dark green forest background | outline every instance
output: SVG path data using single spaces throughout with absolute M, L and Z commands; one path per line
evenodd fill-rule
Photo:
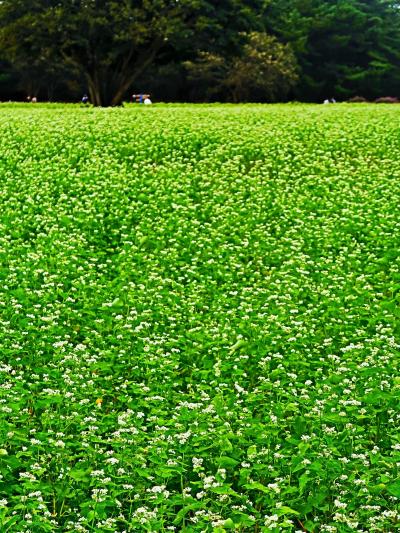
M 86 91 L 94 105 L 116 105 L 131 99 L 132 93 L 149 92 L 155 101 L 248 101 L 269 102 L 293 100 L 306 101 L 320 101 L 326 98 L 345 100 L 360 96 L 371 100 L 380 96 L 400 96 L 400 3 L 387 0 L 225 0 L 213 1 L 193 0 L 3 0 L 0 4 L 0 100 L 24 100 L 35 95 L 39 100 L 78 101 Z

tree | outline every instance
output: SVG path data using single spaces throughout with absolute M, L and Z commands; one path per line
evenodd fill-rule
M 192 95 L 194 95 L 194 99 L 207 100 L 224 100 L 224 92 L 226 92 L 225 81 L 228 75 L 230 65 L 223 56 L 215 53 L 203 51 L 200 50 L 194 60 L 186 61 L 183 64 L 188 76 L 188 80 L 193 87 Z
M 186 61 L 186 67 L 192 80 L 201 85 L 207 87 L 209 96 L 219 96 L 228 90 L 231 98 L 234 102 L 245 101 L 267 101 L 272 102 L 285 99 L 298 80 L 296 59 L 290 45 L 281 43 L 274 37 L 264 33 L 252 32 L 245 36 L 245 43 L 239 55 L 233 57 L 228 61 L 220 55 L 206 52 L 200 52 L 196 61 Z
M 297 67 L 297 61 L 289 44 L 282 44 L 273 36 L 263 33 L 253 32 L 248 35 L 248 41 L 244 46 L 242 54 L 233 61 L 225 83 L 231 89 L 234 102 L 246 100 L 257 100 L 273 102 L 285 99 L 298 80 Z
M 253 98 L 273 100 L 277 98 L 263 82 L 274 79 L 271 87 L 280 83 L 279 97 L 294 97 L 301 100 L 315 101 L 330 97 L 345 98 L 357 94 L 372 98 L 382 95 L 400 95 L 400 3 L 391 0 L 3 0 L 0 4 L 0 58 L 7 67 L 0 89 L 5 96 L 20 85 L 26 93 L 50 98 L 53 91 L 64 89 L 66 98 L 76 97 L 77 91 L 89 91 L 92 102 L 97 105 L 116 105 L 131 92 L 147 92 L 150 86 L 158 89 L 160 96 L 202 99 L 251 98 L 245 93 L 251 84 Z M 280 68 L 290 68 L 293 61 L 292 50 L 297 58 L 299 82 L 294 86 L 290 76 L 278 74 Z M 274 36 L 278 41 L 260 42 L 248 38 L 254 33 Z M 277 59 L 271 60 L 267 69 L 263 48 L 274 48 Z M 257 76 L 257 66 L 263 65 L 261 74 Z M 185 70 L 182 63 L 193 65 Z
M 20 0 L 15 0 L 11 11 L 10 6 L 7 2 L 0 3 L 0 49 L 2 53 L 2 57 L 7 59 L 12 65 L 14 70 L 19 73 L 19 85 L 27 95 L 37 96 L 39 92 L 46 85 L 52 86 L 55 78 L 63 69 L 57 59 L 57 55 L 51 39 L 48 25 L 50 17 L 39 16 L 41 3 L 33 0 L 30 6 L 30 10 L 26 10 L 26 4 Z
M 335 95 L 343 98 L 356 94 L 363 94 L 369 97 L 375 97 L 385 93 L 400 92 L 400 3 L 389 0 L 272 0 L 266 11 L 264 22 L 266 29 L 283 41 L 291 43 L 300 66 L 300 81 L 296 92 L 299 99 L 318 100 Z
M 237 38 L 238 30 L 245 28 L 255 11 L 257 1 L 222 0 L 213 2 L 194 0 L 43 0 L 3 0 L 0 5 L 0 51 L 15 64 L 20 64 L 23 71 L 24 61 L 37 65 L 37 73 L 31 77 L 38 80 L 42 70 L 55 65 L 62 65 L 85 79 L 92 102 L 96 105 L 118 104 L 160 53 L 169 47 L 180 51 L 195 36 L 197 43 L 218 50 L 231 46 Z

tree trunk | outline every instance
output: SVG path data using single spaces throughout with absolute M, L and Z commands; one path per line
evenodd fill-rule
M 136 80 L 154 60 L 157 53 L 160 49 L 164 41 L 160 38 L 153 43 L 152 48 L 147 51 L 145 55 L 140 55 L 134 65 L 129 70 L 127 74 L 125 74 L 129 67 L 126 63 L 125 68 L 125 72 L 123 72 L 118 85 L 111 99 L 110 105 L 114 106 L 120 104 L 126 92 Z
M 115 92 L 113 98 L 112 96 L 111 104 L 112 106 L 119 105 L 123 99 L 124 95 L 129 88 L 136 79 L 137 75 L 136 74 L 121 84 Z
M 100 63 L 94 62 L 92 70 L 86 73 L 86 77 L 88 85 L 88 90 L 91 102 L 95 106 L 105 106 L 109 105 L 114 106 L 120 104 L 125 94 L 131 86 L 153 61 L 157 53 L 163 45 L 163 39 L 159 36 L 150 47 L 139 53 L 134 63 L 129 65 L 131 59 L 134 53 L 134 50 L 128 54 L 120 64 L 119 68 L 115 67 L 112 73 L 110 67 L 102 68 Z
M 98 82 L 98 76 L 95 75 L 93 78 L 91 75 L 87 75 L 88 86 L 88 90 L 90 98 L 90 102 L 95 106 L 102 106 L 101 88 Z

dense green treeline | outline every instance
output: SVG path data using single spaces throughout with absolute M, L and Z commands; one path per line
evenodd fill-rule
M 130 98 L 131 93 L 151 92 L 156 100 L 229 101 L 279 101 L 293 99 L 316 102 L 326 98 L 347 99 L 358 94 L 370 99 L 381 96 L 400 95 L 400 3 L 389 0 L 223 0 L 214 1 L 194 0 L 43 0 L 5 0 L 0 3 L 0 99 L 24 99 L 29 95 L 44 100 L 77 100 L 84 92 L 88 92 L 91 102 L 97 105 L 115 105 Z

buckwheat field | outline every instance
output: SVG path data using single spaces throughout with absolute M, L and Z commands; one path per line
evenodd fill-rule
M 1 105 L 0 117 L 0 532 L 84 532 L 394 532 L 400 530 L 400 376 L 399 371 L 400 285 L 400 106 L 340 104 L 325 106 L 286 105 L 132 106 L 112 110 L 52 105 Z

